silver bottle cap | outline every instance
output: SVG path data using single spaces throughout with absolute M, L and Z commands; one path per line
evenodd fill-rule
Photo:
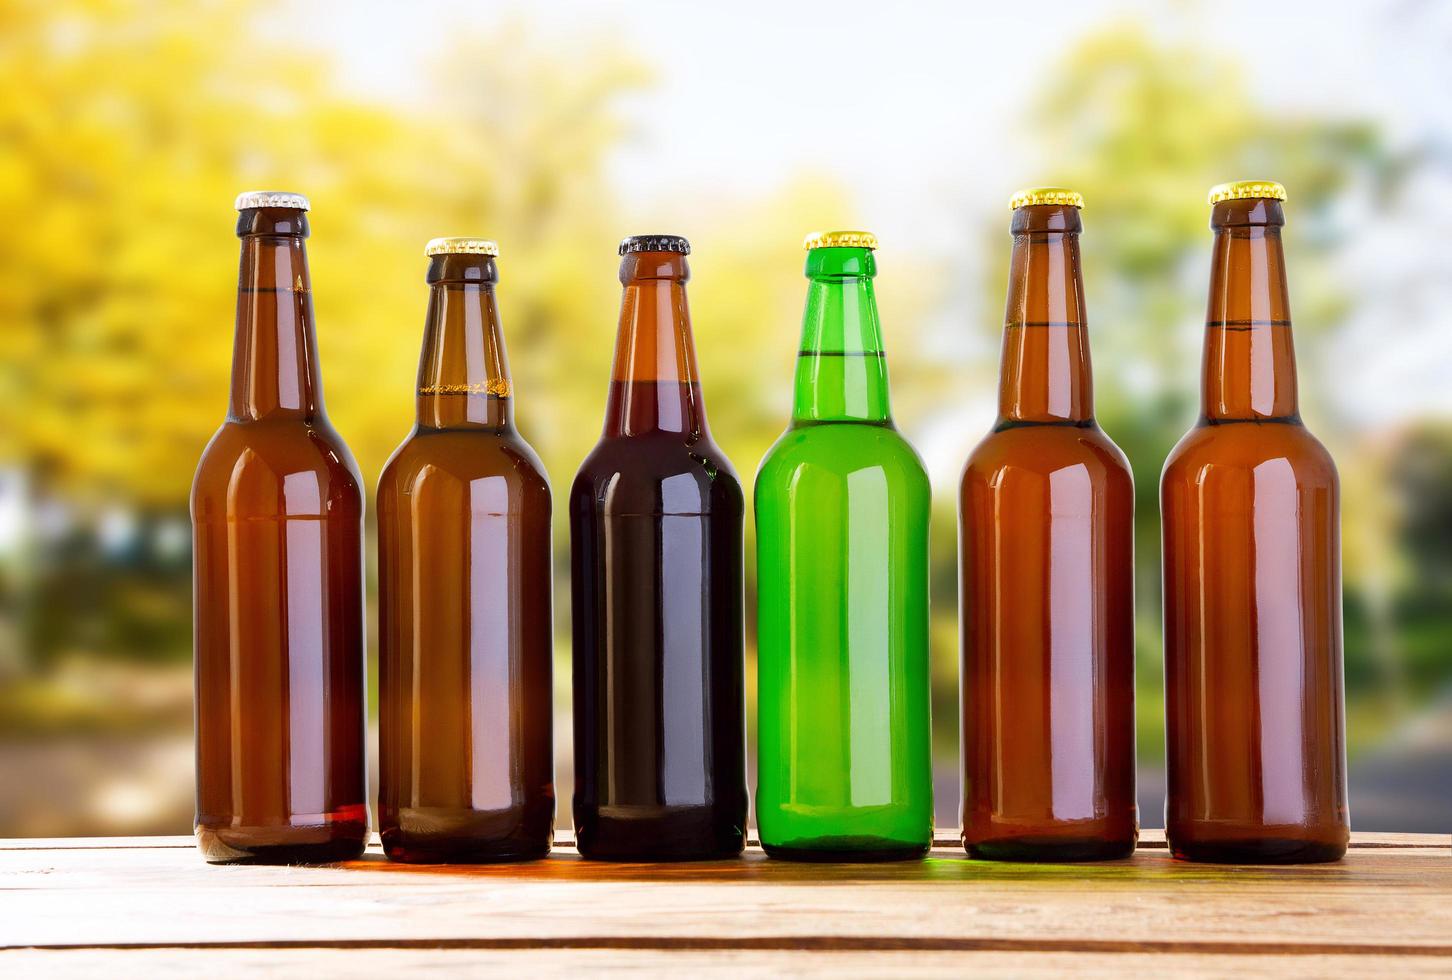
M 277 191 L 248 191 L 238 195 L 234 203 L 235 209 L 239 211 L 258 208 L 281 208 L 307 211 L 311 209 L 307 197 L 301 194 Z

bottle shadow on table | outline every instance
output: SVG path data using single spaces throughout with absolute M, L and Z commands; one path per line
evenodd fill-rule
M 1157 879 L 1212 881 L 1217 880 L 1288 882 L 1311 878 L 1344 877 L 1356 872 L 1345 863 L 1291 866 L 1228 866 L 1190 863 L 1173 860 L 1163 846 L 1140 849 L 1133 857 L 1117 861 L 1073 863 L 1027 863 L 970 859 L 956 844 L 947 847 L 940 841 L 924 860 L 876 863 L 809 863 L 772 859 L 753 848 L 740 859 L 709 861 L 639 862 L 594 861 L 582 858 L 571 848 L 559 848 L 549 857 L 527 862 L 463 864 L 409 864 L 389 861 L 381 852 L 371 849 L 362 859 L 337 866 L 353 870 L 408 875 L 523 881 L 578 881 L 708 883 L 727 882 L 760 883 L 929 883 L 945 881 L 1043 883 L 1074 881 L 1095 885 L 1119 883 L 1136 886 Z

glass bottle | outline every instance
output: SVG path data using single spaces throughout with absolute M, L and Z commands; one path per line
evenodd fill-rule
M 962 643 L 963 842 L 970 856 L 992 859 L 1039 861 L 1102 860 L 1129 856 L 1136 845 L 1134 672 L 1133 483 L 1128 461 L 1095 421 L 1079 244 L 1082 197 L 1063 188 L 1035 188 L 1015 194 L 998 420 L 965 465 L 960 490 L 960 624 Z
M 620 246 L 623 295 L 603 436 L 579 469 L 570 497 L 574 630 L 575 833 L 579 852 L 586 858 L 625 860 L 680 860 L 734 857 L 744 849 L 747 808 L 744 767 L 742 490 L 731 464 L 713 441 L 707 425 L 686 300 L 689 245 L 683 237 L 656 235 L 627 238 Z
M 364 684 L 365 660 L 362 542 L 363 497 L 358 467 L 324 412 L 305 241 L 309 233 L 306 197 L 282 192 L 250 192 L 239 195 L 237 233 L 242 243 L 230 405 L 226 420 L 203 452 L 192 487 L 197 793 L 196 837 L 207 860 L 216 863 L 319 863 L 359 857 L 367 839 Z
M 806 270 L 809 283 L 790 425 L 764 458 L 756 480 L 759 718 L 757 817 L 762 845 L 770 856 L 806 860 L 892 860 L 921 857 L 932 844 L 933 819 L 930 747 L 928 550 L 929 484 L 922 462 L 891 421 L 887 370 L 873 285 L 876 239 L 864 232 L 831 232 L 808 236 Z
M 1211 189 L 1213 257 L 1204 351 L 1201 419 L 1172 450 L 1162 474 L 1167 750 L 1166 835 L 1174 856 L 1197 861 L 1286 863 L 1332 861 L 1344 855 L 1349 839 L 1345 768 L 1338 474 L 1329 453 L 1301 422 L 1281 235 L 1285 191 L 1278 183 L 1244 181 Z
M 519 860 L 545 856 L 552 845 L 554 818 L 552 702 L 551 493 L 542 463 L 514 425 L 514 398 L 496 297 L 498 248 L 491 240 L 448 238 L 428 244 L 430 299 L 418 375 L 417 424 L 383 469 L 378 488 L 380 643 L 380 828 L 385 853 L 393 860 L 414 862 Z

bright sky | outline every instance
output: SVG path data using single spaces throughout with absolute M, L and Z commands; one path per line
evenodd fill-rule
M 486 33 L 520 21 L 565 45 L 611 36 L 653 65 L 657 83 L 630 106 L 632 137 L 611 163 L 621 200 L 650 220 L 669 221 L 673 204 L 703 193 L 761 193 L 808 169 L 832 174 L 854 197 L 854 223 L 944 257 L 972 256 L 974 219 L 1020 185 L 1054 180 L 1013 138 L 1013 119 L 1038 86 L 1037 69 L 1097 26 L 1136 21 L 1168 39 L 1192 38 L 1245 64 L 1253 90 L 1266 104 L 1341 109 L 1378 118 L 1401 146 L 1428 141 L 1440 147 L 1445 161 L 1431 198 L 1447 211 L 1408 235 L 1440 240 L 1452 205 L 1452 4 L 1429 0 L 1381 0 L 1377 2 L 1103 2 L 1055 0 L 993 5 L 997 13 L 983 13 L 967 2 L 836 3 L 745 0 L 716 4 L 647 0 L 619 3 L 556 0 L 486 3 L 452 0 L 400 4 L 383 0 L 293 0 L 287 29 L 306 28 L 314 44 L 333 49 L 348 82 L 373 95 L 406 101 L 420 94 L 428 60 L 460 32 Z M 1380 349 L 1381 323 L 1372 321 L 1348 332 L 1346 358 L 1358 367 L 1347 398 L 1384 421 L 1432 410 L 1452 413 L 1452 387 L 1444 379 L 1452 359 L 1452 321 L 1442 312 L 1416 338 L 1417 356 Z M 1451 286 L 1402 305 L 1405 315 L 1452 309 Z M 1389 278 L 1374 285 L 1377 291 L 1406 292 Z

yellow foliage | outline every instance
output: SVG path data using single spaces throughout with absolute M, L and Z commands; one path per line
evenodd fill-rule
M 325 403 L 370 484 L 412 421 L 414 380 L 425 305 L 423 242 L 436 235 L 482 235 L 501 241 L 501 304 L 523 431 L 543 454 L 559 498 L 599 430 L 618 306 L 615 245 L 623 233 L 654 230 L 617 215 L 602 173 L 607 153 L 622 138 L 619 97 L 650 81 L 641 64 L 606 47 L 566 51 L 515 26 L 485 40 L 463 39 L 436 61 L 429 98 L 422 106 L 372 105 L 344 95 L 317 62 L 256 28 L 256 13 L 242 3 L 29 1 L 0 6 L 0 89 L 18 96 L 0 101 L 0 399 L 3 456 L 38 471 L 48 489 L 75 497 L 173 509 L 184 501 L 196 458 L 225 412 L 232 341 L 237 250 L 231 201 L 238 190 L 258 187 L 299 190 L 313 200 L 311 254 Z M 689 234 L 696 243 L 693 310 L 712 424 L 749 486 L 757 460 L 785 422 L 804 290 L 800 238 L 812 226 L 852 223 L 841 194 L 806 176 L 764 202 L 692 202 L 701 227 L 663 229 Z M 904 287 L 902 306 L 915 317 L 921 289 Z
M 370 481 L 413 417 L 412 388 L 424 307 L 422 242 L 439 233 L 485 233 L 505 241 L 505 312 L 528 332 L 514 347 L 521 374 L 544 381 L 560 352 L 579 347 L 567 336 L 613 303 L 612 290 L 579 274 L 592 266 L 613 269 L 613 233 L 597 172 L 612 135 L 611 103 L 644 76 L 636 66 L 604 51 L 569 55 L 569 72 L 534 55 L 519 36 L 459 49 L 426 113 L 357 103 L 332 90 L 322 69 L 258 33 L 242 3 L 10 3 L 0 15 L 0 88 L 20 96 L 0 101 L 0 316 L 4 321 L 0 386 L 7 457 L 23 459 L 60 492 L 171 507 L 184 501 L 195 459 L 225 411 L 232 339 L 237 254 L 231 198 L 240 188 L 275 187 L 305 191 L 314 201 L 312 256 L 325 398 Z

